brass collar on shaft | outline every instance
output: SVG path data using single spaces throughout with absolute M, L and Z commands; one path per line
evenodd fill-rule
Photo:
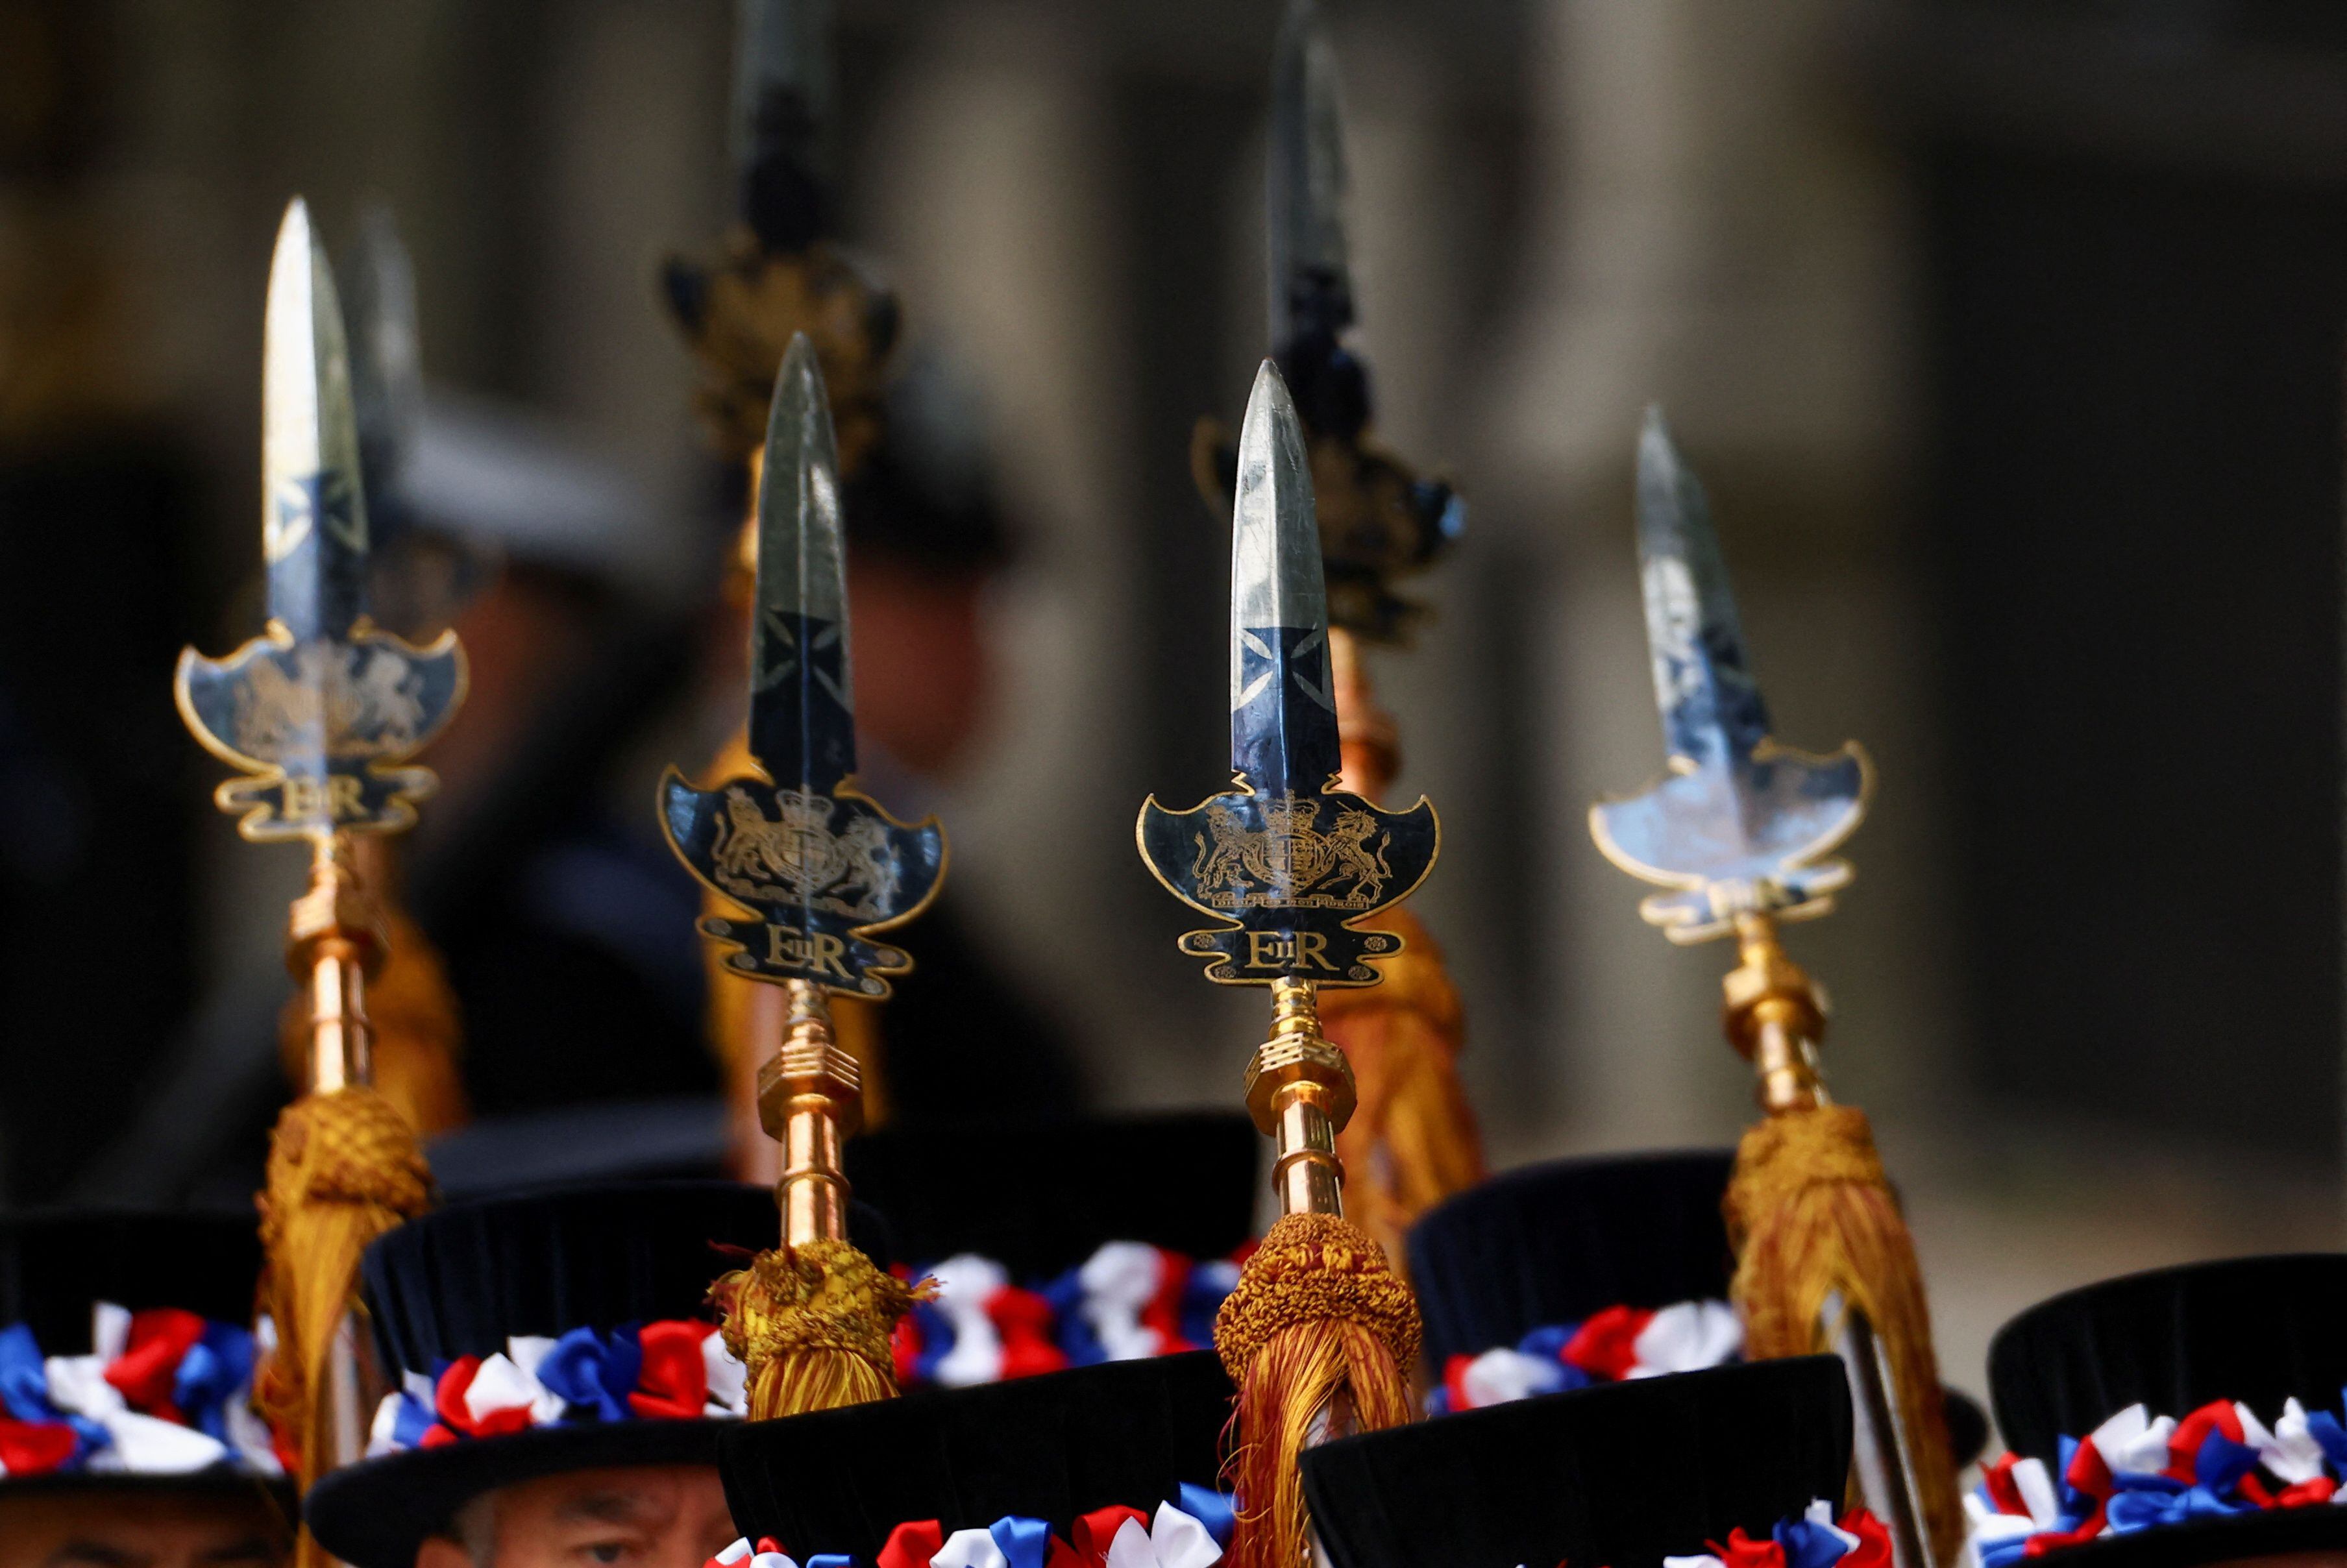
M 1731 1044 L 1754 1065 L 1757 1080 L 1756 1099 L 1770 1115 L 1831 1104 L 1822 1081 L 1816 1050 L 1826 1020 L 1820 990 L 1805 972 L 1787 957 L 1778 940 L 1777 921 L 1764 913 L 1737 917 L 1740 965 L 1724 978 L 1723 1028 Z
M 784 982 L 791 1007 L 778 1050 L 759 1070 L 757 1101 L 763 1127 L 783 1147 L 783 1170 L 775 1190 L 785 1245 L 796 1247 L 816 1240 L 846 1239 L 848 1190 L 841 1153 L 843 1141 L 860 1126 L 862 1109 L 860 1071 L 854 1057 L 836 1045 L 827 999 L 820 986 L 801 979 Z
M 309 985 L 312 998 L 310 1090 L 320 1093 L 371 1083 L 373 1031 L 365 1006 L 366 981 L 381 968 L 388 941 L 380 911 L 363 886 L 354 866 L 348 839 L 338 832 L 315 840 L 309 888 L 290 907 L 286 952 L 289 969 Z
M 1343 1167 L 1336 1153 L 1335 1139 L 1355 1112 L 1357 1096 L 1350 1067 L 1342 1051 L 1320 1034 L 1313 982 L 1286 978 L 1272 984 L 1275 1015 L 1272 1038 L 1256 1050 L 1246 1072 L 1246 1103 L 1260 1131 L 1277 1141 L 1274 1180 L 1282 1214 L 1342 1214 Z

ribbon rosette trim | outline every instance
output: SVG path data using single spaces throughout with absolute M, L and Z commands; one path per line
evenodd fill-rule
M 2330 1410 L 2307 1411 L 2293 1397 L 2269 1428 L 2243 1403 L 2214 1400 L 2180 1419 L 2152 1415 L 2141 1402 L 2117 1412 L 2082 1440 L 2062 1435 L 2057 1443 L 2058 1467 L 2007 1452 L 1987 1468 L 1980 1487 L 1964 1500 L 1971 1526 L 1963 1568 L 1998 1568 L 2067 1545 L 2193 1521 L 2346 1501 L 2339 1484 L 2347 1458 L 2347 1429 Z
M 1214 1314 L 1236 1283 L 1240 1259 L 1196 1262 L 1175 1252 L 1138 1242 L 1115 1241 L 1103 1245 L 1082 1264 L 1033 1288 L 1020 1287 L 999 1262 L 974 1254 L 958 1255 L 926 1271 L 937 1287 L 933 1299 L 918 1301 L 898 1328 L 894 1347 L 900 1386 L 960 1388 L 1113 1360 L 1143 1358 L 1209 1347 Z
M 0 1332 L 0 1475 L 23 1477 L 60 1473 L 186 1474 L 228 1465 L 261 1477 L 282 1475 L 283 1468 L 267 1426 L 251 1406 L 255 1362 L 271 1343 L 265 1318 L 259 1332 L 174 1307 L 130 1309 L 103 1301 L 93 1306 L 90 1354 L 45 1357 L 30 1327 L 19 1321 Z
M 487 1357 L 467 1356 L 439 1365 L 432 1376 L 409 1371 L 400 1390 L 386 1396 L 377 1409 L 367 1451 L 368 1457 L 515 1433 L 532 1428 L 647 1419 L 742 1419 L 746 1409 L 746 1369 L 725 1348 L 716 1325 L 695 1320 L 661 1320 L 602 1331 L 581 1326 L 557 1337 L 515 1336 L 503 1349 Z
M 805 1559 L 805 1568 L 1210 1568 L 1222 1561 L 1234 1524 L 1231 1498 L 1207 1489 L 1182 1482 L 1177 1501 L 1161 1502 L 1153 1517 L 1133 1506 L 1111 1505 L 1077 1517 L 1064 1540 L 1044 1520 L 1008 1515 L 987 1526 L 946 1532 L 937 1519 L 899 1523 L 870 1564 L 843 1554 L 819 1553 Z M 781 1545 L 768 1537 L 753 1544 L 744 1537 L 711 1559 L 705 1568 L 801 1568 Z
M 1725 1542 L 1708 1542 L 1708 1553 L 1663 1558 L 1664 1568 L 1892 1568 L 1889 1532 L 1870 1513 L 1860 1509 L 1837 1521 L 1831 1502 L 1814 1499 L 1801 1514 L 1778 1522 L 1767 1537 L 1751 1538 L 1738 1526 Z
M 1426 1397 L 1430 1415 L 1464 1410 L 1598 1384 L 1711 1368 L 1737 1360 L 1743 1347 L 1742 1324 L 1726 1301 L 1707 1299 L 1681 1302 L 1655 1309 L 1617 1306 L 1604 1308 L 1581 1322 L 1532 1328 L 1513 1347 L 1450 1356 L 1444 1366 L 1442 1383 Z

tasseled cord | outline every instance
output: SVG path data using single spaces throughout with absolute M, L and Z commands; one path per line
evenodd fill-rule
M 1746 1326 L 1747 1355 L 1757 1359 L 1790 1357 L 1823 1351 L 1820 1315 L 1834 1292 L 1870 1324 L 1889 1365 L 1922 1495 L 1924 1528 L 1936 1562 L 1952 1562 L 1965 1531 L 1951 1455 L 1928 1310 L 1914 1248 L 1874 1146 L 1867 1119 L 1857 1108 L 1831 1105 L 1780 1112 L 1748 1130 L 1742 1140 L 1723 1209 L 1738 1263 L 1731 1291 Z
M 1226 1568 L 1299 1568 L 1309 1560 L 1309 1522 L 1296 1460 L 1302 1450 L 1327 1436 L 1398 1426 L 1411 1419 L 1407 1369 L 1419 1358 L 1421 1327 L 1415 1296 L 1390 1268 L 1380 1246 L 1359 1227 L 1337 1215 L 1299 1213 L 1276 1221 L 1218 1313 L 1214 1337 L 1223 1363 L 1238 1389 L 1230 1473 L 1238 1503 Z
M 760 1420 L 895 1398 L 898 1392 L 890 1345 L 897 1323 L 929 1290 L 928 1281 L 912 1287 L 887 1274 L 846 1240 L 823 1239 L 759 1253 L 749 1268 L 723 1275 L 712 1288 L 711 1298 L 723 1311 L 723 1341 L 748 1369 L 747 1418 Z
M 1484 1179 L 1479 1126 L 1459 1076 L 1458 1059 L 1464 1038 L 1463 1007 L 1439 946 L 1407 909 L 1390 908 L 1363 921 L 1361 929 L 1390 931 L 1403 938 L 1401 952 L 1378 963 L 1383 983 L 1374 987 L 1325 990 L 1317 999 L 1321 1025 L 1327 1038 L 1342 1049 L 1355 1074 L 1359 1106 L 1337 1135 L 1337 1151 L 1347 1173 L 1346 1204 L 1350 1215 L 1395 1256 L 1407 1232 L 1428 1208 Z
M 266 1263 L 261 1302 L 276 1328 L 279 1347 L 260 1380 L 258 1403 L 295 1460 L 296 1478 L 303 1490 L 334 1461 L 324 1400 L 332 1395 L 326 1363 L 353 1299 L 361 1254 L 378 1235 L 427 1209 L 434 1196 L 430 1174 L 415 1132 L 389 1102 L 366 1087 L 347 1087 L 306 1096 L 287 1106 L 272 1132 L 264 1191 L 258 1203 Z M 300 1568 L 329 1561 L 304 1531 L 297 1554 Z

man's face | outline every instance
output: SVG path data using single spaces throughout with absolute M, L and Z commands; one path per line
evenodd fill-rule
M 501 1488 L 465 1511 L 463 1541 L 434 1539 L 419 1553 L 416 1568 L 697 1568 L 736 1538 L 716 1471 L 711 1466 L 673 1465 L 619 1468 L 567 1472 Z
M 279 1568 L 287 1555 L 291 1532 L 273 1501 L 261 1494 L 95 1490 L 0 1500 L 0 1568 Z

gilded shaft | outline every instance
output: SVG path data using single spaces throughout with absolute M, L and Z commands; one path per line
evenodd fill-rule
M 1273 982 L 1274 1020 L 1272 1038 L 1257 1050 L 1246 1073 L 1247 1103 L 1260 1131 L 1276 1139 L 1275 1186 L 1283 1215 L 1314 1214 L 1341 1216 L 1344 1172 L 1336 1150 L 1336 1136 L 1351 1118 L 1357 1102 L 1354 1081 L 1345 1055 L 1321 1034 L 1313 982 L 1288 978 Z
M 337 833 L 314 838 L 310 888 L 290 907 L 287 953 L 289 969 L 309 983 L 311 995 L 310 1091 L 318 1094 L 372 1084 L 373 1028 L 366 1011 L 367 982 L 382 965 L 386 943 L 381 915 L 354 867 L 348 837 Z
M 1822 1082 L 1816 1048 L 1823 1031 L 1824 1009 L 1815 983 L 1783 952 L 1775 918 L 1763 913 L 1737 916 L 1736 928 L 1741 962 L 1724 979 L 1723 1028 L 1730 1042 L 1755 1067 L 1756 1100 L 1772 1116 L 1831 1105 L 1832 1102 Z
M 758 1098 L 762 1124 L 782 1148 L 783 1168 L 775 1191 L 787 1247 L 846 1239 L 848 1189 L 842 1159 L 842 1142 L 861 1125 L 861 1073 L 854 1058 L 836 1044 L 828 1003 L 821 986 L 795 979 L 784 983 L 790 1007 L 778 1050 L 761 1071 Z

